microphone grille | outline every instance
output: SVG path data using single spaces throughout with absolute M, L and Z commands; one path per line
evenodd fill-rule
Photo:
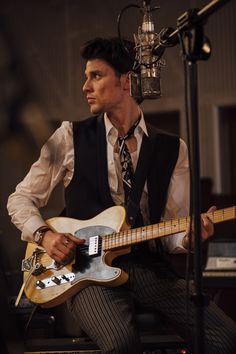
M 142 97 L 148 99 L 153 99 L 160 98 L 161 96 L 161 90 L 160 77 L 141 77 L 141 85 Z

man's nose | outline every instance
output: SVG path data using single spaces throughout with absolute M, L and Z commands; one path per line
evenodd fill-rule
M 87 79 L 84 84 L 83 87 L 83 92 L 87 92 L 91 90 L 91 86 L 88 79 Z

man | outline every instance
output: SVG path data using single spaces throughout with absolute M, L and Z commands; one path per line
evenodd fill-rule
M 38 209 L 46 204 L 55 185 L 63 179 L 65 187 L 66 216 L 80 219 L 90 219 L 102 211 L 115 204 L 125 206 L 127 210 L 127 221 L 136 226 L 158 223 L 160 219 L 177 218 L 188 214 L 189 192 L 189 171 L 186 145 L 181 139 L 161 133 L 157 133 L 155 129 L 146 124 L 140 106 L 130 95 L 130 83 L 129 74 L 133 67 L 135 54 L 133 44 L 125 40 L 125 50 L 118 39 L 102 39 L 98 38 L 85 44 L 81 50 L 82 57 L 87 61 L 85 73 L 86 79 L 83 88 L 93 116 L 83 121 L 74 123 L 64 122 L 42 149 L 39 159 L 31 168 L 28 174 L 9 198 L 8 209 L 14 224 L 22 231 L 22 240 L 40 243 L 51 257 L 59 263 L 66 264 L 73 256 L 76 246 L 81 247 L 85 241 L 67 233 L 59 233 L 49 230 Z M 114 259 L 113 264 L 125 270 L 129 275 L 128 281 L 122 286 L 110 287 L 90 285 L 68 300 L 70 310 L 82 328 L 101 349 L 103 353 L 141 353 L 140 339 L 135 318 L 135 305 L 137 304 L 158 310 L 179 329 L 180 333 L 186 337 L 189 329 L 193 336 L 194 309 L 190 309 L 190 321 L 188 329 L 185 314 L 185 281 L 176 277 L 167 266 L 162 257 L 163 249 L 172 253 L 185 252 L 188 247 L 189 236 L 187 232 L 164 238 L 162 242 L 154 242 L 132 247 L 132 252 Z M 236 325 L 212 303 L 206 308 L 205 319 L 207 353 L 235 353 Z M 205 215 L 202 220 L 202 239 L 206 239 L 213 234 L 213 226 Z M 124 158 L 122 148 L 127 148 Z M 123 159 L 128 156 L 128 160 L 123 165 Z M 131 158 L 133 166 L 128 166 Z M 129 179 L 123 182 L 128 173 Z M 135 192 L 130 187 L 131 182 Z

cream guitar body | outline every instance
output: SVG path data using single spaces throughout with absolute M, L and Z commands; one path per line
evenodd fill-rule
M 26 251 L 26 258 L 24 262 L 32 262 L 31 267 L 37 268 L 32 272 L 35 274 L 28 274 L 27 270 L 24 273 L 24 279 L 25 285 L 24 290 L 26 295 L 31 301 L 44 307 L 53 307 L 63 302 L 68 298 L 90 284 L 96 284 L 114 286 L 120 285 L 127 281 L 128 275 L 119 268 L 111 267 L 112 260 L 118 256 L 129 252 L 130 248 L 125 247 L 111 251 L 110 250 L 104 251 L 102 245 L 102 239 L 104 235 L 115 233 L 119 231 L 125 223 L 125 210 L 121 207 L 111 207 L 94 218 L 85 221 L 70 218 L 58 217 L 47 220 L 47 224 L 54 230 L 61 233 L 68 232 L 86 240 L 84 245 L 78 249 L 74 261 L 62 267 L 58 266 L 54 260 L 47 255 L 43 248 L 37 247 L 32 243 L 28 243 Z
M 46 221 L 52 230 L 62 233 L 70 233 L 80 238 L 85 239 L 85 244 L 77 247 L 75 258 L 72 262 L 64 266 L 60 266 L 51 258 L 47 254 L 42 247 L 38 247 L 32 243 L 28 243 L 26 251 L 26 257 L 22 263 L 22 269 L 24 272 L 24 291 L 27 297 L 33 302 L 43 307 L 52 307 L 58 305 L 87 286 L 97 284 L 107 286 L 118 286 L 126 282 L 128 278 L 128 274 L 121 269 L 112 266 L 113 259 L 123 254 L 129 253 L 132 245 L 161 237 L 175 234 L 186 230 L 189 219 L 188 217 L 177 219 L 168 220 L 157 224 L 141 227 L 134 229 L 130 229 L 125 226 L 125 209 L 120 206 L 114 206 L 104 211 L 93 218 L 88 220 L 80 220 L 64 217 L 55 217 Z M 206 214 L 215 223 L 216 223 L 236 218 L 236 206 L 220 210 Z

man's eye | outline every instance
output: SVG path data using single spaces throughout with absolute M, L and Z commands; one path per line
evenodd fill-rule
M 93 73 L 92 78 L 96 80 L 99 80 L 101 77 L 102 76 L 98 73 Z

